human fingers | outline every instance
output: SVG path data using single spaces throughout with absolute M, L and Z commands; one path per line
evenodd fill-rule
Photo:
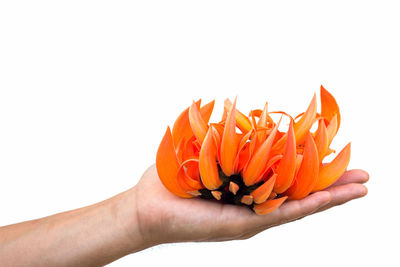
M 344 173 L 335 183 L 330 186 L 331 187 L 352 183 L 361 183 L 359 184 L 366 183 L 369 179 L 369 175 L 366 171 L 359 169 L 352 169 L 354 170 L 349 170 Z
M 332 197 L 332 199 L 329 204 L 317 210 L 316 212 L 320 212 L 333 207 L 339 205 L 343 204 L 354 199 L 360 198 L 366 195 L 368 192 L 367 188 L 363 185 L 356 183 L 350 183 L 348 184 L 344 184 L 331 187 L 324 190 L 330 193 Z
M 303 199 L 299 200 L 291 200 L 285 203 L 278 209 L 268 214 L 264 215 L 256 215 L 249 219 L 247 223 L 248 227 L 248 232 L 261 231 L 270 227 L 286 223 L 311 214 L 329 203 L 331 199 L 330 193 L 325 191 L 324 191 L 314 193 Z

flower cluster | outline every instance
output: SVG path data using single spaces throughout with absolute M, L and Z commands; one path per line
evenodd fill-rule
M 269 112 L 267 103 L 263 109 L 252 110 L 247 117 L 236 108 L 236 101 L 225 100 L 222 120 L 217 123 L 208 123 L 214 106 L 214 101 L 202 106 L 200 101 L 194 103 L 180 114 L 173 126 L 172 130 L 168 127 L 157 152 L 156 165 L 159 177 L 167 189 L 176 195 L 184 198 L 199 197 L 234 204 L 248 206 L 258 214 L 266 214 L 277 208 L 287 199 L 301 199 L 313 192 L 321 190 L 331 185 L 345 172 L 350 159 L 350 143 L 329 163 L 322 163 L 323 159 L 334 151 L 330 145 L 340 126 L 340 117 L 339 108 L 335 99 L 326 89 L 321 86 L 321 112 L 317 113 L 317 101 L 315 95 L 305 112 L 294 118 L 282 111 Z M 283 115 L 290 119 L 288 130 L 283 132 L 278 129 Z M 274 121 L 270 114 L 282 114 L 280 121 Z M 316 132 L 310 132 L 314 123 L 319 123 Z

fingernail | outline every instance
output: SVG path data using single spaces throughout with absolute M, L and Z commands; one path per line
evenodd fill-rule
M 361 188 L 360 190 L 361 192 L 360 196 L 361 194 L 361 197 L 363 197 L 367 195 L 368 193 L 368 188 L 365 186 L 361 185 L 362 190 Z

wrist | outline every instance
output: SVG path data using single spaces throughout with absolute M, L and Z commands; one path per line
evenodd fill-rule
M 137 190 L 136 186 L 132 188 L 113 197 L 113 200 L 115 208 L 115 214 L 116 224 L 120 226 L 121 230 L 125 232 L 126 241 L 129 245 L 130 253 L 132 253 L 148 248 L 157 244 L 148 238 L 146 229 L 146 225 L 141 224 L 140 217 L 139 206 L 137 203 Z

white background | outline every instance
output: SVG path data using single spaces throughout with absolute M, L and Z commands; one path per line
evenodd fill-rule
M 225 1 L 0 1 L 0 225 L 36 218 L 94 203 L 134 186 L 145 169 L 154 162 L 157 148 L 167 125 L 172 125 L 179 113 L 196 99 L 201 98 L 205 101 L 217 99 L 214 121 L 220 118 L 224 98 L 238 96 L 238 108 L 246 113 L 252 108 L 261 108 L 267 100 L 271 110 L 285 110 L 294 115 L 305 110 L 314 93 L 322 83 L 336 98 L 342 111 L 342 126 L 333 145 L 340 150 L 348 141 L 352 141 L 352 159 L 349 168 L 363 168 L 370 172 L 369 193 L 367 197 L 293 223 L 271 229 L 249 240 L 219 243 L 175 244 L 157 247 L 123 258 L 111 266 L 130 266 L 142 264 L 173 266 L 281 266 L 364 266 L 368 264 L 387 266 L 398 265 L 399 214 L 399 119 L 400 31 L 400 10 L 394 1 Z

